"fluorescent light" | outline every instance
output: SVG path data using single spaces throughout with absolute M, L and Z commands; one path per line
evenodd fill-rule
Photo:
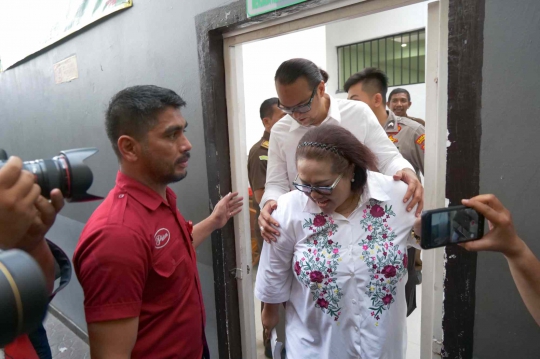
M 404 43 L 400 46 L 402 47 L 406 47 L 407 45 L 408 44 Z

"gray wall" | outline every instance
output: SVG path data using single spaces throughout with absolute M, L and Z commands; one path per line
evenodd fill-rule
M 103 115 L 109 99 L 118 91 L 128 86 L 142 84 L 153 84 L 173 89 L 186 100 L 187 106 L 182 112 L 189 123 L 188 136 L 193 145 L 188 178 L 172 187 L 178 195 L 178 206 L 186 218 L 197 222 L 209 214 L 209 206 L 197 50 L 194 16 L 229 2 L 224 0 L 187 1 L 169 0 L 135 0 L 133 7 L 104 20 L 19 66 L 0 74 L 0 147 L 27 160 L 55 156 L 60 150 L 83 147 L 97 147 L 100 152 L 88 161 L 94 173 L 94 184 L 90 192 L 104 197 L 114 185 L 117 168 L 117 162 L 104 132 Z M 51 235 L 71 256 L 82 226 L 100 202 L 86 204 L 67 204 Z M 211 245 L 207 240 L 197 251 L 208 320 L 207 331 L 212 353 L 217 353 L 217 341 Z M 55 300 L 55 304 L 77 324 L 84 328 L 84 316 L 82 309 L 82 292 L 75 278 L 70 287 Z M 53 64 L 74 54 L 78 57 L 79 78 L 69 83 L 54 85 Z
M 540 156 L 538 148 L 540 129 L 538 97 L 540 93 L 540 40 L 538 33 L 540 26 L 540 2 L 536 0 L 509 1 L 505 0 L 486 0 L 484 40 L 480 189 L 481 193 L 495 193 L 512 213 L 518 233 L 528 244 L 536 255 L 540 257 L 540 244 L 538 230 L 540 207 Z M 506 261 L 501 254 L 482 253 L 478 255 L 474 352 L 476 358 L 533 358 L 539 356 L 540 348 L 539 334 L 540 330 L 528 313 L 511 278 Z

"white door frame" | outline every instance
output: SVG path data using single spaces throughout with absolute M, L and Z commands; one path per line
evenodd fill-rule
M 247 168 L 245 107 L 244 102 L 243 67 L 242 44 L 230 46 L 225 41 L 224 48 L 225 54 L 224 58 L 226 78 L 226 90 L 229 138 L 229 147 L 230 151 L 232 190 L 237 192 L 245 199 L 242 212 L 235 217 L 234 225 L 237 268 L 236 276 L 238 283 L 239 310 L 240 320 L 242 351 L 244 358 L 256 358 L 256 330 L 254 314 L 252 263 L 249 200 L 248 190 L 249 186 Z
M 426 119 L 431 119 L 426 121 L 425 190 L 425 209 L 431 209 L 445 207 L 447 122 L 447 98 L 448 76 L 447 68 L 448 46 L 448 0 L 442 0 L 428 4 L 428 11 L 426 57 Z M 440 358 L 443 337 L 442 324 L 444 289 L 444 247 L 423 252 L 421 324 L 421 358 Z M 432 117 L 438 121 L 431 121 Z
M 224 51 L 229 138 L 232 184 L 233 191 L 238 191 L 244 198 L 248 199 L 247 154 L 242 59 L 242 44 L 277 36 L 337 21 L 359 17 L 421 2 L 425 0 L 378 0 L 374 1 L 354 0 L 347 0 L 329 4 L 291 16 L 224 34 Z M 448 0 L 441 0 L 428 4 L 428 27 L 426 61 L 426 119 L 426 137 L 425 178 L 426 208 L 443 207 L 446 181 L 446 149 L 447 133 L 446 118 L 447 94 Z M 256 331 L 254 311 L 250 222 L 248 201 L 244 201 L 243 212 L 236 217 L 234 225 L 236 250 L 239 309 L 242 334 L 242 351 L 244 358 L 256 358 Z M 440 345 L 442 338 L 442 309 L 444 266 L 444 250 L 438 249 L 424 252 L 423 279 L 421 318 L 422 322 L 421 347 L 421 359 L 440 358 Z

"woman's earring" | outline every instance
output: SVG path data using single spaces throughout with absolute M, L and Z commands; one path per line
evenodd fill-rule
M 356 180 L 353 178 L 352 177 L 351 182 L 354 182 Z

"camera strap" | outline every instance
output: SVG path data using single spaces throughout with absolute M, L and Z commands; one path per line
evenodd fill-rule
M 47 242 L 58 267 L 57 266 L 55 276 L 55 280 L 60 279 L 59 286 L 53 292 L 50 297 L 51 301 L 57 293 L 69 284 L 72 276 L 72 267 L 70 259 L 60 247 L 47 239 Z

